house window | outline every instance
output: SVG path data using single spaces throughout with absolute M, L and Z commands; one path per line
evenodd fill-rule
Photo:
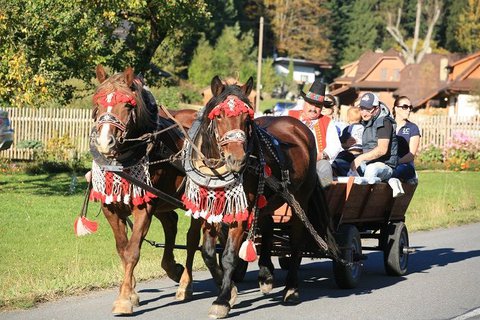
M 380 80 L 382 81 L 386 81 L 387 79 L 387 71 L 389 71 L 385 68 L 383 68 L 381 69 Z
M 400 81 L 400 70 L 398 69 L 394 69 L 393 77 L 393 81 Z

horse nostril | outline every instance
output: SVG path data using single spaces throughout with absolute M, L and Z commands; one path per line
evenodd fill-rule
M 111 134 L 108 138 L 108 147 L 112 147 L 114 146 L 116 141 L 115 140 L 114 136 L 112 135 Z

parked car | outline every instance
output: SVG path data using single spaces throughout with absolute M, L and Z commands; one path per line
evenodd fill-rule
M 7 111 L 1 110 L 0 111 L 0 151 L 9 149 L 11 146 L 13 142 L 13 136 L 14 132 L 11 126 Z
M 277 116 L 280 115 L 286 114 L 288 110 L 289 110 L 295 107 L 298 104 L 295 102 L 277 102 L 272 109 L 273 109 L 273 114 Z

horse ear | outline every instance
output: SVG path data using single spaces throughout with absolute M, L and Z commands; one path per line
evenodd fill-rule
M 101 64 L 100 64 L 96 66 L 96 77 L 100 84 L 104 82 L 108 77 L 108 76 L 104 68 Z
M 223 91 L 225 87 L 218 76 L 216 76 L 212 79 L 211 84 L 211 90 L 214 97 L 215 97 L 221 94 Z
M 252 90 L 253 86 L 253 77 L 250 77 L 247 82 L 247 83 L 242 86 L 241 89 L 244 94 L 248 97 L 250 94 Z
M 126 83 L 128 86 L 129 88 L 132 84 L 134 79 L 134 71 L 132 67 L 127 67 L 124 72 L 124 75 Z

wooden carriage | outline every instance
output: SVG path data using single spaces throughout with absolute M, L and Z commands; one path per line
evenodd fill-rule
M 408 232 L 405 223 L 405 214 L 415 192 L 417 184 L 402 183 L 405 195 L 393 199 L 391 187 L 387 183 L 365 184 L 359 184 L 353 183 L 353 177 L 346 183 L 335 182 L 327 189 L 326 198 L 335 232 L 335 237 L 340 248 L 342 258 L 352 263 L 348 266 L 333 261 L 335 280 L 340 288 L 354 288 L 360 279 L 361 271 L 361 260 L 365 258 L 361 250 L 375 251 L 384 251 L 384 263 L 387 274 L 399 276 L 403 275 L 407 272 L 408 256 L 412 250 L 409 246 Z M 288 244 L 289 226 L 288 222 L 292 213 L 288 206 L 284 205 L 276 211 L 274 216 L 275 232 L 275 238 L 273 254 L 279 257 L 279 262 L 282 269 L 288 268 L 289 251 Z M 303 257 L 322 258 L 328 258 L 312 240 L 303 253 Z

